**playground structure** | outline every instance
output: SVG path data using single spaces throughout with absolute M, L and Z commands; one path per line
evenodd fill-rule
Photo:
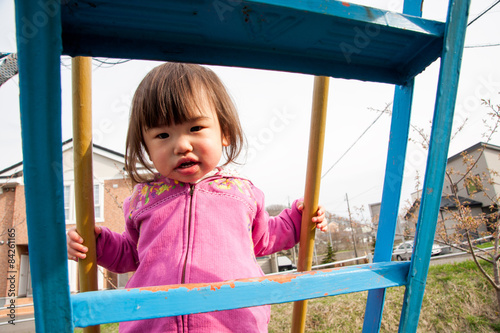
M 441 196 L 470 0 L 449 0 L 447 23 L 421 19 L 421 1 L 406 0 L 402 14 L 343 2 L 282 0 L 250 1 L 150 1 L 139 4 L 129 0 L 65 1 L 42 1 L 16 0 L 16 16 L 20 85 L 22 138 L 30 260 L 37 332 L 71 332 L 75 326 L 84 327 L 110 322 L 144 319 L 294 301 L 293 331 L 304 331 L 307 299 L 369 290 L 363 332 L 378 332 L 380 327 L 386 288 L 401 286 L 406 288 L 399 331 L 416 332 L 422 302 Z M 304 218 L 308 219 L 317 206 L 329 77 L 343 78 L 396 84 L 380 218 L 373 264 L 311 272 L 313 228 L 303 222 L 297 273 L 208 284 L 190 284 L 96 292 L 91 279 L 79 280 L 83 293 L 73 295 L 69 294 L 63 199 L 61 136 L 60 58 L 61 54 L 74 56 L 75 79 L 82 87 L 87 85 L 85 57 L 103 57 L 190 62 L 289 71 L 316 75 L 306 184 Z M 391 262 L 410 120 L 414 77 L 441 56 L 441 66 L 421 206 L 411 262 Z M 75 151 L 82 173 L 75 177 L 86 186 L 85 161 L 92 146 L 86 90 L 74 90 L 74 113 L 81 120 L 74 128 Z M 80 232 L 89 231 L 88 245 L 93 243 L 92 217 L 83 214 Z M 80 264 L 80 271 L 95 270 L 95 260 Z M 82 191 L 82 203 L 94 202 Z

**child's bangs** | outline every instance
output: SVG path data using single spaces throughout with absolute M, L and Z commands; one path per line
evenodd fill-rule
M 159 85 L 150 98 L 146 98 L 145 101 L 150 101 L 145 109 L 143 113 L 144 118 L 143 123 L 147 129 L 160 126 L 168 126 L 180 124 L 196 118 L 200 116 L 202 112 L 199 108 L 199 102 L 202 97 L 199 87 L 194 87 L 198 84 L 185 77 L 179 79 L 174 82 L 165 82 L 165 84 Z

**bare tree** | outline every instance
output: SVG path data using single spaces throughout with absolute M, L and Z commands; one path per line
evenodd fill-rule
M 500 310 L 500 230 L 499 213 L 500 195 L 491 189 L 498 184 L 499 170 L 488 168 L 484 171 L 478 173 L 478 164 L 484 153 L 484 145 L 474 152 L 462 152 L 461 157 L 461 166 L 450 167 L 446 169 L 445 177 L 447 192 L 443 194 L 443 202 L 438 220 L 436 240 L 451 247 L 470 253 L 475 263 L 485 279 L 492 285 L 496 292 L 498 306 Z M 500 105 L 493 105 L 490 100 L 483 100 L 481 104 L 488 109 L 488 119 L 483 120 L 486 130 L 483 136 L 488 144 L 500 126 Z M 421 144 L 423 148 L 428 148 L 428 136 L 420 129 L 415 128 L 421 139 Z M 415 216 L 418 211 L 418 199 L 406 216 L 407 220 L 415 220 Z M 491 239 L 492 246 L 486 249 L 478 247 L 478 239 L 484 240 L 486 238 Z M 474 205 L 479 202 L 473 200 L 482 195 L 481 202 L 487 202 L 487 208 L 478 209 L 474 210 Z M 489 273 L 485 266 L 485 262 L 491 264 L 493 273 Z M 411 222 L 407 231 L 411 233 L 413 224 Z M 465 190 L 467 191 L 467 196 L 458 195 Z M 457 133 L 463 129 L 463 124 L 458 128 Z

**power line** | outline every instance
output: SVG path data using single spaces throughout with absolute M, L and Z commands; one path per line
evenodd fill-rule
M 367 132 L 378 120 L 387 110 L 388 105 L 385 110 L 381 111 L 379 115 L 377 117 L 364 131 L 354 142 L 342 155 L 321 177 L 322 180 L 342 159 L 353 147 Z
M 498 4 L 500 3 L 500 0 L 498 0 L 494 2 L 494 3 L 484 10 L 474 18 L 466 25 L 469 26 L 476 21 L 485 14 Z M 500 43 L 494 43 L 490 44 L 482 44 L 476 45 L 464 46 L 464 48 L 474 48 L 487 47 L 491 47 L 500 46 Z
M 108 68 L 131 61 L 130 59 L 126 59 L 114 61 L 103 60 L 96 58 L 91 59 L 99 64 L 95 67 L 100 68 L 102 68 L 100 67 L 107 68 Z M 104 65 L 108 65 L 109 66 L 105 67 L 102 66 Z M 107 59 L 109 59 L 108 57 Z
M 469 26 L 473 23 L 490 10 L 499 3 L 500 3 L 500 0 L 497 0 L 496 2 L 491 5 L 489 7 L 479 14 L 466 25 Z
M 464 46 L 464 48 L 476 48 L 487 47 L 491 47 L 500 46 L 500 43 L 496 43 L 492 44 L 480 44 L 476 45 Z
M 116 65 L 118 65 L 131 61 L 131 59 L 125 59 L 113 61 L 108 60 L 110 58 L 105 58 L 106 60 L 104 60 L 96 58 L 92 58 L 92 60 L 96 69 L 101 68 L 110 68 Z M 71 69 L 71 61 L 69 65 L 65 63 L 61 57 L 61 65 L 67 69 Z
M 131 59 L 126 59 L 114 61 L 110 61 L 102 60 L 97 58 L 93 58 L 93 60 L 99 62 L 103 64 L 116 65 L 125 63 L 131 61 Z M 109 59 L 108 57 L 107 59 Z

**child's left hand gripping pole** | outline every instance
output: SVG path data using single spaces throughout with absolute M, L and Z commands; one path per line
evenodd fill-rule
M 91 75 L 92 59 L 88 57 L 74 57 L 72 63 L 73 120 L 73 140 L 75 192 L 75 211 L 77 231 L 84 240 L 84 244 L 88 249 L 85 259 L 78 260 L 80 292 L 93 291 L 98 290 L 97 275 L 96 244 L 95 236 L 94 197 L 92 152 L 92 134 Z M 100 326 L 84 327 L 84 333 L 91 333 L 100 332 Z
M 305 191 L 304 196 L 304 208 L 302 216 L 299 256 L 297 267 L 297 271 L 307 271 L 311 270 L 314 245 L 315 229 L 315 224 L 311 222 L 313 216 L 316 216 L 318 206 L 320 187 L 321 172 L 323 156 L 325 131 L 329 82 L 329 77 L 315 77 L 314 82 L 314 86 L 310 133 Z M 292 333 L 304 332 L 307 307 L 307 300 L 294 302 L 292 329 Z

